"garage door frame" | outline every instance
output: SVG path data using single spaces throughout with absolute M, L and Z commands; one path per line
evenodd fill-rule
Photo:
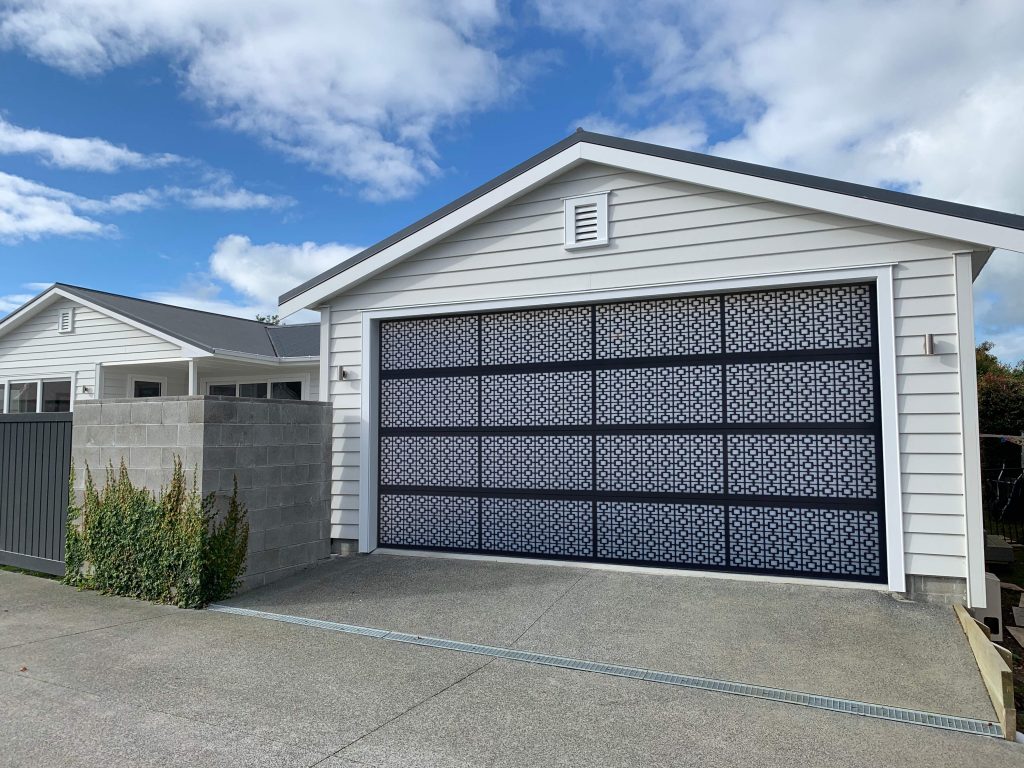
M 906 584 L 903 545 L 902 505 L 900 477 L 896 383 L 892 263 L 860 268 L 827 269 L 674 283 L 600 291 L 583 291 L 513 297 L 498 300 L 410 306 L 362 311 L 362 322 L 359 523 L 359 548 L 362 553 L 377 550 L 377 426 L 379 414 L 378 391 L 378 336 L 380 321 L 415 317 L 535 308 L 571 304 L 590 304 L 625 300 L 763 289 L 873 282 L 876 287 L 884 492 L 887 584 L 862 584 L 866 587 L 904 592 Z M 766 580 L 801 581 L 817 584 L 827 583 L 828 579 L 770 576 L 756 576 Z M 680 573 L 703 574 L 701 570 L 679 569 Z M 616 566 L 628 569 L 644 566 Z

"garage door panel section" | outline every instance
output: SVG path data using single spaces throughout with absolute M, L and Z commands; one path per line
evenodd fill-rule
M 884 582 L 886 575 L 875 291 L 873 285 L 837 285 L 384 321 L 379 323 L 379 545 Z

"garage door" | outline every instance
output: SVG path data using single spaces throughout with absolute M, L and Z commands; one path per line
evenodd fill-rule
M 873 285 L 839 285 L 384 321 L 379 326 L 378 545 L 869 581 L 885 581 L 881 443 L 875 298 Z

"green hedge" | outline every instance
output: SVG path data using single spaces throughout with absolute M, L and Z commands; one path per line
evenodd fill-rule
M 118 471 L 111 465 L 107 467 L 105 487 L 98 490 L 88 467 L 81 506 L 76 504 L 73 493 L 69 506 L 65 560 L 65 583 L 104 592 L 194 609 L 227 597 L 237 589 L 244 572 L 249 529 L 244 505 L 238 502 L 237 480 L 225 514 L 214 514 L 214 494 L 201 498 L 194 483 L 188 487 L 180 459 L 176 457 L 170 482 L 157 493 L 133 486 L 123 461 Z

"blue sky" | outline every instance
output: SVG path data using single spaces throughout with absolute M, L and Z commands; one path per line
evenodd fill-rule
M 59 281 L 245 315 L 273 309 L 275 294 L 429 212 L 568 134 L 574 126 L 1024 213 L 1024 48 L 1024 4 L 1014 0 L 841 0 L 784 0 L 771 4 L 741 0 L 713 4 L 663 0 L 505 3 L 486 0 L 345 2 L 163 0 L 41 0 L 0 5 L 0 312 L 9 311 L 44 283 Z M 979 336 L 994 339 L 1004 358 L 1024 358 L 1024 256 L 998 252 L 977 289 Z

